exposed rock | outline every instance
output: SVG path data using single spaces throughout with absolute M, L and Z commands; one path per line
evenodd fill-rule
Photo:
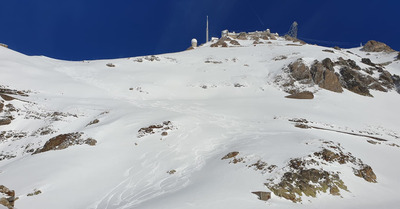
M 380 80 L 382 85 L 389 89 L 392 89 L 394 86 L 394 82 L 392 78 L 392 76 L 388 71 L 384 70 L 382 70 L 381 75 L 380 73 L 379 80 Z
M 314 81 L 314 83 L 318 85 L 322 88 L 332 91 L 341 93 L 343 90 L 340 83 L 338 76 L 334 73 L 333 69 L 333 65 L 332 61 L 328 58 L 321 63 L 317 61 L 312 65 L 311 70 L 312 77 Z
M 321 51 L 324 51 L 322 52 L 335 53 L 333 50 L 325 49 Z
M 393 75 L 392 78 L 393 82 L 397 92 L 400 94 L 400 76 L 396 75 Z
M 6 125 L 10 124 L 12 120 L 9 118 L 0 118 L 0 126 L 5 125 Z
M 297 99 L 313 99 L 314 97 L 313 93 L 308 91 L 306 91 L 302 92 L 296 93 L 286 96 L 286 98 Z
M 366 43 L 361 50 L 368 52 L 394 52 L 394 50 L 384 43 L 372 40 L 371 40 Z
M 35 189 L 34 192 L 27 194 L 27 196 L 33 196 L 38 195 L 42 193 L 41 190 L 39 190 Z
M 312 78 L 309 67 L 305 65 L 302 59 L 301 58 L 292 63 L 288 66 L 290 71 L 291 76 L 296 80 L 298 81 L 302 81 L 302 83 L 309 83 L 313 80 L 310 79 Z
M 275 184 L 271 183 L 266 183 L 266 186 L 277 196 L 290 200 L 294 202 L 299 202 L 303 199 L 300 198 L 303 194 L 310 197 L 316 197 L 317 193 L 322 192 L 326 193 L 329 188 L 329 192 L 334 195 L 340 195 L 340 191 L 338 188 L 345 190 L 347 190 L 347 187 L 341 179 L 337 173 L 330 172 L 323 170 L 313 169 L 315 168 L 308 169 L 301 166 L 297 167 L 294 167 L 294 171 L 286 172 L 282 177 L 279 183 Z
M 161 136 L 167 136 L 168 134 L 168 132 L 165 132 L 165 131 L 161 133 Z
M 3 111 L 4 105 L 3 101 L 0 101 L 0 113 Z
M 0 42 L 0 46 L 3 47 L 8 48 L 8 45 L 1 43 Z
M 362 168 L 358 169 L 353 169 L 355 175 L 362 178 L 367 181 L 372 183 L 376 183 L 377 182 L 377 178 L 375 174 L 370 166 L 362 164 Z
M 237 37 L 237 39 L 242 40 L 247 40 L 248 38 L 246 33 L 245 32 L 241 32 Z
M 89 138 L 85 140 L 80 137 L 84 134 L 81 132 L 74 132 L 76 133 L 63 134 L 59 135 L 48 140 L 42 148 L 35 151 L 33 154 L 36 154 L 52 150 L 60 150 L 68 148 L 69 146 L 87 144 L 91 146 L 94 146 L 97 142 L 97 141 L 91 138 Z
M 228 44 L 224 41 L 229 39 L 230 40 L 229 38 L 223 38 L 219 39 L 216 43 L 211 44 L 211 47 L 220 47 L 218 46 L 224 47 L 228 47 Z
M 8 208 L 9 209 L 13 209 L 14 207 L 15 202 L 18 198 L 15 197 L 15 191 L 10 189 L 3 185 L 0 185 L 0 193 L 1 193 L 7 197 L 4 197 L 0 198 L 0 205 L 2 205 Z
M 302 45 L 306 44 L 307 43 L 302 40 L 292 37 L 288 35 L 285 35 L 284 38 L 289 41 L 298 42 Z
M 107 63 L 106 66 L 109 67 L 114 67 L 116 66 L 112 63 Z
M 340 71 L 342 82 L 342 86 L 351 91 L 358 94 L 365 96 L 372 96 L 369 91 L 366 85 L 361 82 L 360 79 L 363 75 L 362 75 L 355 71 L 347 67 L 344 67 L 340 69 Z
M 160 58 L 156 56 L 152 55 L 150 56 L 148 56 L 144 57 L 145 60 L 153 62 L 154 61 L 160 61 Z
M 236 157 L 239 153 L 240 152 L 235 151 L 233 152 L 231 152 L 226 155 L 222 158 L 220 159 L 223 160 Z
M 369 58 L 362 58 L 361 62 L 368 65 L 375 67 L 376 65 L 373 63 L 372 62 Z
M 257 191 L 255 192 L 251 192 L 254 194 L 258 196 L 259 200 L 265 201 L 269 201 L 267 200 L 271 199 L 271 192 Z
M 100 122 L 98 119 L 96 119 L 92 121 L 87 124 L 86 127 L 92 125 L 96 124 Z
M 238 46 L 240 46 L 240 43 L 236 40 L 232 40 L 231 39 L 230 44 Z
M 398 60 L 400 60 L 400 52 L 398 52 L 397 59 Z
M 172 121 L 165 121 L 161 124 L 151 125 L 150 126 L 139 129 L 138 134 L 138 138 L 144 137 L 144 136 L 153 134 L 161 132 L 164 132 L 168 130 L 172 130 L 174 127 L 171 122 Z
M 176 173 L 176 170 L 171 170 L 169 171 L 166 172 L 171 175 Z

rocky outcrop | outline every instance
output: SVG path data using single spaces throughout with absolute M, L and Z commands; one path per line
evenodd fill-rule
M 324 166 L 335 164 L 334 167 L 343 166 L 350 166 L 353 170 L 354 175 L 363 178 L 366 182 L 376 183 L 377 179 L 375 174 L 370 166 L 363 163 L 360 159 L 355 157 L 350 153 L 343 152 L 344 148 L 332 142 L 324 141 L 322 150 L 314 153 L 303 158 L 295 158 L 290 160 L 287 165 L 282 171 L 285 171 L 278 182 L 271 178 L 265 185 L 277 196 L 296 202 L 301 202 L 303 195 L 315 198 L 318 193 L 328 193 L 335 196 L 341 195 L 341 190 L 348 191 L 347 187 L 339 176 L 340 172 L 328 171 L 324 170 Z
M 0 185 L 0 192 L 2 196 L 6 196 L 0 198 L 0 205 L 2 205 L 8 208 L 8 209 L 12 209 L 14 208 L 14 204 L 15 202 L 18 198 L 15 197 L 15 191 L 10 189 L 3 185 Z
M 228 47 L 228 44 L 224 41 L 231 41 L 231 39 L 227 37 L 224 37 L 220 39 L 215 43 L 211 44 L 211 47 Z
M 335 92 L 339 92 L 339 93 L 343 92 L 343 90 L 340 83 L 338 75 L 335 74 L 333 67 L 333 62 L 328 58 L 327 58 L 322 61 L 322 63 L 317 61 L 312 65 L 311 69 L 311 73 L 314 83 L 318 85 L 322 88 Z
M 312 79 L 312 75 L 311 75 L 309 67 L 305 64 L 304 63 L 302 59 L 301 58 L 297 60 L 289 65 L 290 74 L 296 81 L 300 81 L 302 83 L 311 83 Z
M 302 200 L 301 196 L 304 194 L 305 196 L 314 197 L 320 192 L 326 193 L 327 192 L 332 195 L 340 195 L 340 189 L 347 191 L 347 187 L 344 183 L 340 178 L 338 174 L 333 172 L 329 172 L 322 169 L 306 168 L 306 162 L 300 159 L 293 159 L 289 162 L 289 166 L 291 169 L 291 171 L 285 172 L 280 180 L 280 182 L 276 184 L 272 183 L 266 183 L 266 186 L 277 196 L 284 198 L 293 202 L 301 202 Z
M 138 131 L 138 138 L 145 137 L 143 136 L 151 135 L 156 133 L 160 133 L 160 132 L 162 133 L 160 134 L 165 136 L 169 134 L 167 133 L 168 134 L 163 133 L 169 130 L 173 130 L 175 128 L 171 122 L 172 121 L 164 121 L 163 123 L 159 124 L 151 125 L 147 127 L 140 128 Z
M 390 47 L 384 43 L 372 40 L 371 40 L 366 43 L 361 50 L 363 51 L 370 52 L 394 52 L 394 50 Z
M 35 151 L 33 154 L 36 154 L 49 151 L 52 150 L 60 150 L 68 148 L 69 146 L 87 144 L 91 146 L 92 146 L 96 145 L 97 141 L 91 138 L 83 139 L 82 140 L 83 133 L 81 132 L 76 132 L 74 133 L 62 134 L 52 138 L 47 141 L 43 147 Z
M 340 69 L 340 71 L 342 82 L 343 87 L 355 93 L 365 96 L 372 96 L 370 93 L 366 83 L 361 81 L 363 76 L 359 73 L 347 67 L 344 67 Z

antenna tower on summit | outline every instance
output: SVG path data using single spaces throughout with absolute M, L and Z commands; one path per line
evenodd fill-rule
M 293 22 L 291 26 L 287 35 L 291 36 L 292 37 L 297 39 L 298 24 L 295 20 L 295 22 Z
M 209 27 L 208 20 L 208 15 L 207 17 L 206 30 L 206 44 L 209 40 L 209 32 L 208 25 Z

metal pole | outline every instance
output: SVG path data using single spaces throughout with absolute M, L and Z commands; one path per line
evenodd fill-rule
M 207 15 L 207 20 L 206 33 L 206 44 L 209 40 L 209 31 L 208 27 L 209 27 L 208 21 L 208 17 Z

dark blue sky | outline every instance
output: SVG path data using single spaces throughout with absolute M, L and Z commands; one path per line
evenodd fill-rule
M 11 49 L 30 55 L 43 55 L 55 58 L 69 60 L 76 60 L 127 57 L 181 51 L 189 47 L 191 38 L 196 37 L 202 44 L 205 40 L 205 18 L 209 14 L 210 28 L 210 36 L 219 37 L 222 30 L 227 29 L 238 32 L 271 29 L 272 32 L 283 34 L 287 32 L 292 22 L 296 20 L 299 24 L 299 37 L 311 43 L 330 46 L 353 47 L 372 39 L 384 42 L 396 50 L 400 50 L 400 31 L 398 27 L 400 7 L 400 0 L 338 0 L 334 1 L 322 0 L 206 0 L 199 1 L 187 0 L 72 0 L 65 1 L 45 0 L 0 0 L 0 43 L 8 44 Z

